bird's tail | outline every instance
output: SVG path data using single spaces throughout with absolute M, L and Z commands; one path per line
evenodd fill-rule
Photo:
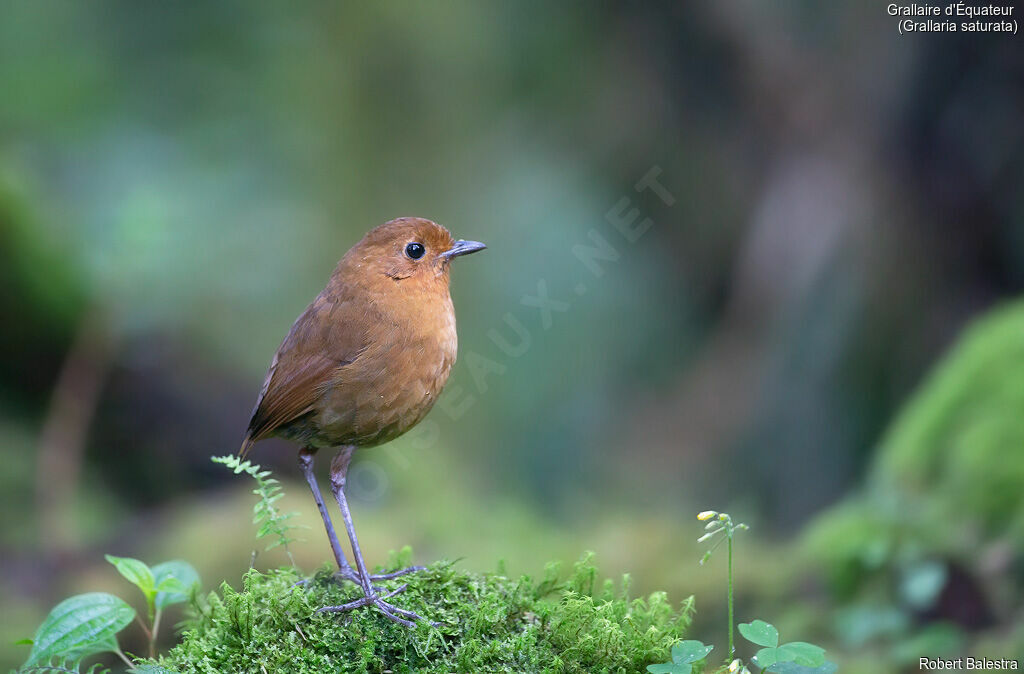
M 244 458 L 254 444 L 255 441 L 250 433 L 251 432 L 247 432 L 238 451 L 238 455 L 240 458 Z

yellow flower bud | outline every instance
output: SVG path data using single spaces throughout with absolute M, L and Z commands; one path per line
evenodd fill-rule
M 732 661 L 729 666 L 728 669 L 729 672 L 732 673 L 736 672 L 740 667 L 742 663 L 740 659 L 737 658 Z
M 698 514 L 697 519 L 703 521 L 710 519 L 718 515 L 717 511 L 710 510 L 706 510 L 708 511 L 703 511 Z

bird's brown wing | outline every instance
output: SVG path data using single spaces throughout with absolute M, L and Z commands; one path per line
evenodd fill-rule
M 274 357 L 253 411 L 239 454 L 244 455 L 254 443 L 271 435 L 278 428 L 311 411 L 313 407 L 338 369 L 355 361 L 365 348 L 365 334 L 355 327 L 360 322 L 346 320 L 346 316 L 351 316 L 356 308 L 348 298 L 330 298 L 321 294 L 295 322 Z

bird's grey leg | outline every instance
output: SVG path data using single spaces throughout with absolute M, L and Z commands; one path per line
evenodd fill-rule
M 299 465 L 314 497 L 325 527 L 333 553 L 339 568 L 337 575 L 358 584 L 360 580 L 354 569 L 350 566 L 344 555 L 322 496 L 313 469 L 313 461 L 316 450 L 312 448 L 304 448 L 299 453 Z
M 344 490 L 348 469 L 355 446 L 343 446 L 331 463 L 331 478 L 332 490 L 340 508 L 349 538 L 364 595 L 363 597 L 339 606 L 322 607 L 318 612 L 343 612 L 366 606 L 373 605 L 388 618 L 396 622 L 411 627 L 415 626 L 413 620 L 424 620 L 419 614 L 399 608 L 383 600 L 406 590 L 406 584 L 385 595 L 378 595 L 371 583 L 371 577 L 366 567 L 355 531 Z
M 349 564 L 342 550 L 331 519 L 324 502 L 313 469 L 313 460 L 316 448 L 304 448 L 299 453 L 299 461 L 300 467 L 313 495 L 324 524 L 339 570 L 335 573 L 335 577 L 361 585 L 360 575 Z M 370 579 L 374 581 L 388 580 L 425 569 L 421 566 L 413 566 L 386 574 L 371 574 Z

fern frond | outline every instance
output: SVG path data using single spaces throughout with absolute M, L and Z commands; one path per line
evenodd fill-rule
M 266 547 L 267 551 L 277 547 L 283 547 L 293 567 L 297 566 L 288 545 L 301 539 L 293 538 L 290 532 L 307 527 L 288 522 L 299 513 L 294 512 L 282 513 L 275 504 L 285 495 L 278 480 L 273 478 L 271 470 L 264 470 L 258 465 L 234 455 L 211 457 L 213 462 L 225 465 L 236 474 L 245 473 L 252 477 L 256 484 L 253 494 L 260 498 L 253 507 L 253 524 L 259 525 L 257 531 L 257 539 L 273 537 Z

